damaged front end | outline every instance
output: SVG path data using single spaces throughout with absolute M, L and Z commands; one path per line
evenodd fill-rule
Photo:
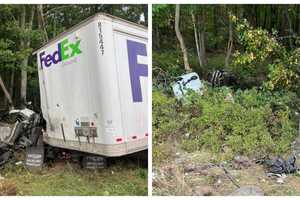
M 43 119 L 41 115 L 29 109 L 26 108 L 21 110 L 12 110 L 1 116 L 0 123 L 0 166 L 1 166 L 7 163 L 14 157 L 14 153 L 20 149 L 25 149 L 29 147 L 36 146 L 38 142 L 39 137 L 42 135 Z
M 297 157 L 293 154 L 286 159 L 286 160 L 280 157 L 274 158 L 276 159 L 265 158 L 257 160 L 255 163 L 264 165 L 267 169 L 267 171 L 268 175 L 275 175 L 290 174 L 295 173 L 299 171 L 299 167 L 297 164 Z

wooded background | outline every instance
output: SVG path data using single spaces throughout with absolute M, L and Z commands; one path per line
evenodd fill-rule
M 233 53 L 237 50 L 244 52 L 244 47 L 240 42 L 241 33 L 237 31 L 235 26 L 230 19 L 230 15 L 242 20 L 246 20 L 254 29 L 265 30 L 281 45 L 289 52 L 299 47 L 300 19 L 300 5 L 179 5 L 153 5 L 153 66 L 161 68 L 175 76 L 183 73 L 184 69 L 196 71 L 205 79 L 212 70 L 221 69 L 227 69 L 231 62 Z M 265 79 L 267 75 L 265 71 L 261 71 L 262 76 L 261 79 Z M 261 83 L 261 81 L 253 80 L 252 82 L 256 82 Z M 178 23 L 178 28 L 175 27 Z
M 17 107 L 28 101 L 32 101 L 35 109 L 39 110 L 39 90 L 37 70 L 36 57 L 32 55 L 33 50 L 37 49 L 49 40 L 55 37 L 60 33 L 92 15 L 99 12 L 108 13 L 139 24 L 147 25 L 148 21 L 148 9 L 147 5 L 101 5 L 103 4 L 93 5 L 88 5 L 0 5 L 0 109 L 6 109 L 11 105 Z
M 207 156 L 211 163 L 234 163 L 237 155 L 245 155 L 249 158 L 261 158 L 290 154 L 298 147 L 300 107 L 300 5 L 184 5 L 153 5 L 153 61 L 152 114 L 153 156 L 154 165 L 160 172 L 169 165 L 180 166 L 173 169 L 175 179 L 156 179 L 155 188 L 157 195 L 191 195 L 193 184 L 200 181 L 185 174 L 174 155 L 178 152 L 185 157 L 190 154 L 191 158 L 201 158 L 200 164 L 207 163 L 201 159 Z M 197 72 L 204 86 L 201 94 L 189 90 L 179 102 L 175 97 L 172 88 L 178 77 L 191 71 Z M 212 72 L 219 69 L 225 70 L 236 77 L 236 81 L 221 82 L 218 86 L 211 84 L 211 76 Z M 205 173 L 203 180 L 203 188 L 210 184 Z M 214 192 L 216 182 L 211 184 Z M 191 164 L 187 158 L 185 164 Z M 248 179 L 242 175 L 245 179 L 248 185 Z

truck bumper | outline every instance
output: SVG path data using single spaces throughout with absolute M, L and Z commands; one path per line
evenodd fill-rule
M 46 143 L 52 146 L 62 148 L 84 152 L 100 155 L 110 157 L 116 157 L 125 155 L 145 150 L 148 148 L 148 138 L 144 138 L 139 140 L 121 143 L 122 144 L 103 144 L 93 143 L 81 142 L 80 145 L 78 141 L 72 141 L 54 138 L 48 137 L 44 135 L 43 139 L 45 143 Z

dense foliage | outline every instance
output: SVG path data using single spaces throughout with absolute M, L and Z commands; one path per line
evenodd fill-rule
M 169 140 L 179 139 L 182 148 L 188 151 L 193 151 L 205 149 L 217 153 L 224 153 L 228 155 L 244 154 L 252 156 L 260 156 L 268 154 L 281 154 L 291 150 L 291 144 L 297 135 L 300 104 L 300 64 L 299 37 L 300 29 L 299 22 L 300 18 L 298 5 L 221 5 L 217 6 L 203 5 L 199 6 L 191 5 L 181 5 L 181 31 L 188 49 L 188 57 L 193 70 L 197 72 L 202 80 L 209 80 L 209 72 L 218 69 L 224 69 L 230 71 L 236 76 L 238 84 L 232 89 L 228 87 L 214 88 L 206 85 L 203 97 L 191 92 L 182 103 L 175 99 L 170 88 L 154 87 L 153 100 L 153 110 L 154 158 L 166 156 L 170 150 L 162 148 L 163 144 Z M 155 79 L 165 74 L 170 84 L 175 77 L 184 73 L 182 55 L 174 31 L 174 16 L 175 6 L 169 5 L 154 6 L 153 26 L 155 30 L 153 34 L 154 49 L 153 56 L 153 66 L 159 70 L 153 70 L 154 84 L 160 82 Z M 195 32 L 205 38 L 204 45 L 207 56 L 206 65 L 201 65 L 197 58 L 198 53 Z M 193 25 L 192 15 L 197 19 Z M 225 62 L 229 55 L 229 62 L 225 66 Z M 234 46 L 230 49 L 230 40 Z M 230 30 L 233 34 L 230 39 Z
M 240 80 L 240 84 L 246 84 L 251 86 L 255 85 L 259 86 L 263 84 L 270 90 L 281 90 L 285 89 L 299 92 L 299 70 L 300 66 L 299 59 L 299 48 L 289 50 L 276 40 L 276 31 L 271 34 L 266 30 L 260 28 L 254 28 L 245 20 L 239 20 L 234 15 L 232 19 L 236 25 L 236 29 L 238 36 L 238 41 L 242 46 L 241 50 L 236 50 L 233 56 L 232 63 L 230 66 L 231 71 L 233 71 Z
M 295 108 L 300 109 L 300 100 L 293 92 L 285 93 L 278 92 L 273 93 L 252 89 L 243 91 L 239 90 L 235 92 L 232 99 L 227 95 L 234 92 L 227 87 L 216 89 L 208 88 L 202 97 L 194 93 L 189 95 L 184 103 L 178 101 L 174 98 L 161 93 L 160 91 L 154 91 L 153 96 L 153 125 L 154 145 L 158 145 L 171 135 L 181 138 L 183 148 L 188 151 L 200 150 L 203 148 L 216 152 L 237 153 L 255 156 L 261 156 L 267 153 L 281 153 L 290 150 L 291 144 L 297 132 L 297 116 L 295 116 Z
M 99 12 L 103 12 L 109 14 L 140 24 L 147 25 L 148 21 L 147 16 L 148 14 L 147 5 L 131 5 L 121 4 L 111 5 L 99 4 L 95 5 L 91 4 L 87 5 L 81 4 L 82 5 L 71 4 L 61 5 L 57 4 L 31 5 L 24 5 L 2 4 L 0 8 L 0 78 L 2 78 L 5 86 L 12 98 L 14 106 L 19 106 L 21 102 L 22 91 L 25 98 L 27 95 L 27 101 L 33 101 L 36 109 L 39 109 L 39 91 L 37 71 L 36 60 L 36 56 L 32 54 L 33 50 L 37 49 L 49 40 L 55 37 L 62 32 L 83 20 Z M 0 88 L 0 110 L 7 107 L 7 99 L 4 97 L 2 88 Z M 24 87 L 22 89 L 22 83 Z
M 253 86 L 265 86 L 272 90 L 280 90 L 286 88 L 297 92 L 299 89 L 299 55 L 300 9 L 300 5 L 200 5 L 181 5 L 180 16 L 180 28 L 187 47 L 190 64 L 193 70 L 207 80 L 208 73 L 217 69 L 223 69 L 231 71 L 238 77 L 240 87 L 245 88 L 250 88 Z M 175 10 L 175 5 L 154 5 L 153 8 L 153 67 L 159 67 L 175 76 L 181 74 L 183 69 L 183 60 L 178 41 L 174 32 Z M 207 61 L 203 67 L 197 60 L 197 49 L 195 33 L 204 35 L 204 50 L 206 53 Z M 232 41 L 233 46 L 231 51 L 228 50 L 230 26 L 233 32 Z M 229 55 L 229 65 L 225 66 L 225 59 L 227 52 Z M 195 15 L 196 21 L 194 25 L 191 15 Z M 154 78 L 157 76 L 154 71 Z

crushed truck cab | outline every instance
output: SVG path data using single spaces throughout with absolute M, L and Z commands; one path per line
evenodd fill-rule
M 59 35 L 39 49 L 34 53 L 37 55 L 41 105 L 43 116 L 47 123 L 46 129 L 43 135 L 44 142 L 52 146 L 96 154 L 111 157 L 129 154 L 147 149 L 148 139 L 148 95 L 147 32 L 146 27 L 112 16 L 101 13 L 91 17 Z

